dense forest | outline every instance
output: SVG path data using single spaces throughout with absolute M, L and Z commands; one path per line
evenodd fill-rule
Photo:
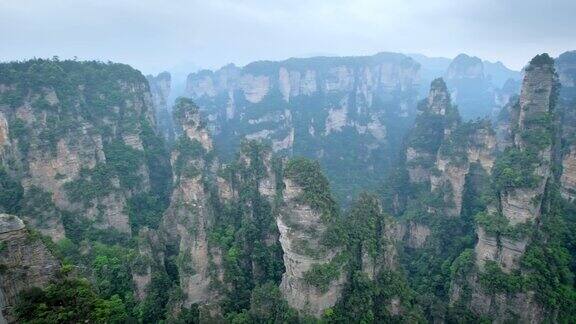
M 325 111 L 312 109 L 323 101 L 342 100 L 342 95 L 325 89 L 313 94 L 288 92 L 289 102 L 283 101 L 281 90 L 271 91 L 260 104 L 247 94 L 240 108 L 255 118 L 227 121 L 229 128 L 216 131 L 205 113 L 222 101 L 179 97 L 171 109 L 174 122 L 167 122 L 165 106 L 158 123 L 158 100 L 151 80 L 127 65 L 87 61 L 40 59 L 0 64 L 0 298 L 1 320 L 22 323 L 395 323 L 576 322 L 576 302 L 576 190 L 574 186 L 576 99 L 574 86 L 562 80 L 574 80 L 575 52 L 568 52 L 555 60 L 547 54 L 536 55 L 526 66 L 519 96 L 512 97 L 495 118 L 463 120 L 443 78 L 431 81 L 427 97 L 414 105 L 414 115 L 400 120 L 401 108 L 415 100 L 416 91 L 411 82 L 406 91 L 387 91 L 371 105 L 362 104 L 365 94 L 354 93 L 358 125 L 388 128 L 393 138 L 372 151 L 364 151 L 375 139 L 346 126 L 333 128 L 323 138 L 308 129 L 326 133 L 326 125 L 315 125 Z M 291 132 L 308 135 L 292 149 L 277 149 L 278 142 L 257 138 L 241 138 L 238 132 L 228 138 L 230 148 L 218 147 L 235 127 L 250 127 L 257 120 L 282 127 L 279 139 Z M 320 70 L 329 85 L 331 61 L 324 58 L 318 62 L 289 61 L 305 75 L 308 64 Z M 283 67 L 265 62 L 243 68 L 256 76 L 278 72 Z M 259 110 L 293 111 L 293 115 L 268 121 Z M 305 158 L 307 146 L 325 149 L 328 155 L 315 159 Z M 358 69 L 362 59 L 341 58 L 335 64 Z M 403 69 L 413 69 L 413 61 L 394 56 Z M 348 179 L 357 177 L 353 190 L 342 189 Z M 369 110 L 388 106 L 390 116 Z M 381 64 L 379 58 L 365 58 L 369 64 Z M 363 154 L 375 167 L 367 170 Z

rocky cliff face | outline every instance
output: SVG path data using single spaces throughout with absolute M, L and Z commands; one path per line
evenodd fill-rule
M 14 319 L 11 309 L 17 303 L 19 293 L 33 287 L 38 287 L 43 288 L 55 279 L 60 267 L 60 263 L 46 247 L 42 241 L 37 235 L 33 235 L 26 229 L 22 220 L 17 217 L 12 215 L 0 214 L 0 323 L 12 322 Z
M 56 240 L 64 238 L 67 223 L 62 221 L 63 212 L 76 222 L 98 229 L 110 229 L 130 235 L 130 224 L 126 209 L 130 197 L 135 194 L 152 191 L 151 185 L 150 154 L 155 136 L 155 121 L 152 100 L 147 82 L 139 72 L 125 65 L 87 62 L 34 60 L 21 63 L 8 63 L 1 65 L 2 77 L 0 81 L 0 124 L 3 147 L 3 163 L 8 172 L 22 184 L 25 190 L 25 199 L 29 207 L 39 212 L 32 217 L 24 215 L 31 225 Z M 49 200 L 37 199 L 40 195 L 47 195 Z
M 406 163 L 410 183 L 421 184 L 429 188 L 429 192 L 435 199 L 429 207 L 429 212 L 435 212 L 450 216 L 459 216 L 462 206 L 462 198 L 466 177 L 470 168 L 470 163 L 478 162 L 489 173 L 493 163 L 496 146 L 496 137 L 488 120 L 469 122 L 465 123 L 461 122 L 457 109 L 453 106 L 445 84 L 440 78 L 432 83 L 428 100 L 421 103 L 421 113 L 417 118 L 416 123 L 409 137 L 406 155 Z
M 488 174 L 490 174 L 494 162 L 496 150 L 496 137 L 489 120 L 476 121 L 464 123 L 457 126 L 449 132 L 440 147 L 435 164 L 435 171 L 431 178 L 431 191 L 432 195 L 437 195 L 442 198 L 443 213 L 451 217 L 459 216 L 462 210 L 463 196 L 466 182 L 466 178 L 470 171 L 471 163 L 478 163 L 484 170 Z
M 510 145 L 496 160 L 494 168 L 494 179 L 497 190 L 496 197 L 487 207 L 486 211 L 476 216 L 477 235 L 478 239 L 474 252 L 478 274 L 472 274 L 469 278 L 470 288 L 472 292 L 469 298 L 471 310 L 479 315 L 490 316 L 502 321 L 515 316 L 523 322 L 541 322 L 545 313 L 543 307 L 535 300 L 533 292 L 527 291 L 500 293 L 487 290 L 479 278 L 488 272 L 510 274 L 521 268 L 520 261 L 525 252 L 530 241 L 529 233 L 539 221 L 547 183 L 551 176 L 553 132 L 549 125 L 554 123 L 557 82 L 552 60 L 545 54 L 533 59 L 527 67 L 519 102 L 511 107 L 510 121 L 512 140 Z M 521 168 L 515 179 L 511 177 L 512 168 Z
M 184 306 L 189 307 L 193 303 L 202 304 L 216 300 L 216 292 L 210 286 L 216 278 L 210 274 L 212 267 L 219 262 L 220 251 L 208 243 L 208 229 L 213 221 L 213 211 L 210 203 L 209 189 L 205 185 L 205 174 L 210 165 L 210 160 L 206 157 L 212 150 L 212 143 L 206 131 L 200 118 L 197 106 L 188 99 L 179 99 L 174 108 L 175 118 L 182 130 L 182 135 L 179 139 L 173 152 L 171 159 L 174 172 L 174 180 L 175 186 L 171 196 L 170 204 L 162 220 L 162 231 L 166 237 L 167 244 L 175 247 L 177 252 L 180 287 L 185 294 Z
M 325 242 L 328 231 L 330 231 L 327 218 L 332 216 L 303 200 L 307 188 L 303 188 L 298 172 L 290 172 L 284 180 L 283 203 L 276 221 L 280 234 L 280 242 L 284 255 L 285 272 L 282 277 L 280 288 L 289 305 L 302 313 L 320 317 L 327 308 L 334 306 L 341 296 L 346 277 L 344 272 L 339 249 L 329 248 Z M 328 279 L 324 278 L 327 282 L 320 285 L 313 276 L 315 272 L 319 272 L 330 267 L 334 267 L 336 275 Z M 326 179 L 317 179 L 325 183 Z
M 171 75 L 167 72 L 162 72 L 156 76 L 150 75 L 146 76 L 150 89 L 155 108 L 156 115 L 155 116 L 157 123 L 157 128 L 167 142 L 171 143 L 174 142 L 175 136 L 169 100 L 171 93 Z
M 409 135 L 406 154 L 406 164 L 409 176 L 409 181 L 413 183 L 425 183 L 430 181 L 431 173 L 431 168 L 434 163 L 439 148 L 445 135 L 449 133 L 454 124 L 459 117 L 451 104 L 450 97 L 446 85 L 442 79 L 437 79 L 432 82 L 427 100 L 421 102 L 419 106 L 419 115 L 417 116 L 415 124 Z
M 320 159 L 322 164 L 331 165 L 330 170 L 334 170 L 328 177 L 338 182 L 337 190 L 347 195 L 351 188 L 345 189 L 348 176 L 335 170 L 350 169 L 360 177 L 377 177 L 381 173 L 379 168 L 388 161 L 400 141 L 403 132 L 413 117 L 419 80 L 418 73 L 419 65 L 409 58 L 399 54 L 382 53 L 371 57 L 292 59 L 280 62 L 254 62 L 242 68 L 230 65 L 216 71 L 202 71 L 188 76 L 187 95 L 195 100 L 208 117 L 208 125 L 215 135 L 215 141 L 225 157 L 233 154 L 241 138 L 271 141 L 274 151 Z M 338 143 L 345 140 L 350 145 L 344 150 Z M 350 158 L 349 151 L 355 151 L 354 158 Z
M 418 251 L 429 251 L 426 253 L 442 253 L 433 247 L 439 244 L 452 244 L 444 240 L 441 227 L 452 226 L 457 223 L 465 224 L 468 211 L 463 215 L 465 193 L 470 187 L 474 187 L 478 177 L 487 178 L 491 173 L 497 151 L 497 138 L 490 121 L 486 119 L 466 122 L 461 121 L 457 108 L 452 105 L 451 98 L 446 85 L 441 78 L 432 82 L 428 99 L 419 105 L 421 113 L 417 117 L 416 122 L 408 137 L 406 157 L 407 181 L 411 189 L 405 199 L 406 205 L 404 214 L 408 218 L 400 223 L 400 236 L 408 250 L 404 262 L 410 262 L 421 257 Z M 460 229 L 466 231 L 464 224 Z
M 562 194 L 567 200 L 574 200 L 576 197 L 576 105 L 576 51 L 563 53 L 556 61 L 556 67 L 561 85 L 559 103 L 561 115 L 562 135 L 563 143 L 562 152 L 562 172 L 560 181 Z

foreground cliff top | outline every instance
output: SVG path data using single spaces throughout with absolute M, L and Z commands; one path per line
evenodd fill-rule
M 0 234 L 19 230 L 23 229 L 25 227 L 23 221 L 19 218 L 13 215 L 5 214 L 0 214 Z

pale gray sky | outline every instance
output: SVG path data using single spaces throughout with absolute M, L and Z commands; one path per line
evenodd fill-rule
M 167 69 L 199 66 L 213 68 L 232 62 L 241 65 L 260 59 L 283 59 L 294 56 L 306 56 L 325 53 L 339 55 L 370 55 L 380 51 L 420 53 L 430 56 L 453 57 L 462 52 L 493 61 L 500 60 L 510 67 L 519 69 L 536 53 L 547 52 L 555 56 L 567 50 L 576 49 L 576 0 L 320 0 L 314 1 L 290 0 L 84 0 L 0 0 L 0 60 L 4 61 L 57 55 L 63 58 L 97 59 L 128 63 L 146 73 L 154 73 Z

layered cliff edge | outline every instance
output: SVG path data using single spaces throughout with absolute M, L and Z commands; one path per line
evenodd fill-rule
M 147 75 L 146 78 L 149 84 L 155 109 L 155 116 L 157 123 L 158 132 L 163 136 L 167 143 L 173 143 L 175 139 L 174 123 L 172 118 L 170 98 L 172 89 L 172 79 L 170 73 L 166 72 L 163 72 L 155 76 L 153 75 Z
M 11 309 L 18 303 L 20 293 L 34 287 L 42 288 L 48 285 L 51 281 L 55 280 L 60 269 L 60 263 L 51 253 L 37 234 L 30 233 L 21 219 L 14 215 L 0 214 L 0 323 L 16 322 Z
M 395 221 L 385 214 L 377 196 L 362 195 L 345 214 L 338 208 L 319 164 L 305 159 L 282 160 L 274 155 L 274 147 L 255 141 L 244 141 L 236 158 L 225 165 L 217 159 L 208 124 L 200 118 L 200 110 L 191 100 L 178 99 L 174 112 L 179 136 L 169 160 L 155 131 L 152 97 L 141 75 L 130 69 L 108 70 L 100 63 L 90 66 L 103 74 L 86 72 L 83 79 L 72 71 L 81 63 L 40 62 L 18 67 L 0 80 L 0 187 L 18 200 L 0 200 L 1 210 L 18 212 L 34 227 L 56 240 L 71 237 L 82 255 L 90 258 L 97 248 L 85 240 L 89 233 L 121 233 L 95 239 L 114 244 L 128 244 L 121 237 L 137 237 L 137 260 L 126 259 L 136 299 L 144 304 L 161 299 L 171 320 L 187 315 L 199 305 L 201 321 L 223 320 L 222 315 L 256 318 L 271 311 L 257 299 L 263 288 L 285 312 L 284 320 L 295 314 L 336 321 L 353 318 L 424 321 L 422 307 L 430 307 L 414 297 L 414 291 L 427 284 L 417 277 L 419 271 L 435 271 L 441 262 L 430 261 L 429 269 L 416 269 L 409 263 L 451 249 L 464 250 L 460 256 L 448 255 L 452 283 L 449 290 L 450 308 L 462 303 L 477 316 L 538 322 L 550 313 L 538 298 L 539 292 L 531 288 L 490 286 L 486 278 L 496 276 L 506 282 L 528 276 L 535 270 L 523 268 L 524 256 L 535 243 L 547 245 L 535 235 L 547 235 L 544 226 L 554 192 L 550 189 L 557 180 L 564 198 L 571 199 L 571 126 L 556 129 L 557 118 L 571 119 L 570 101 L 562 101 L 561 115 L 556 113 L 556 79 L 551 59 L 540 55 L 528 65 L 520 99 L 507 105 L 506 144 L 501 143 L 487 119 L 463 123 L 442 79 L 433 81 L 428 99 L 420 103 L 416 124 L 407 142 L 406 168 L 400 176 L 408 185 L 403 192 L 394 192 L 385 208 L 404 215 Z M 40 244 L 29 255 L 40 264 L 58 264 Z M 10 226 L 10 242 L 20 242 L 21 221 Z M 32 268 L 41 287 L 53 271 Z M 174 183 L 164 212 L 160 188 L 168 188 Z M 30 76 L 37 68 L 55 79 L 37 80 Z M 158 201 L 162 215 L 141 213 Z M 72 80 L 56 86 L 63 74 Z M 170 182 L 160 180 L 172 168 Z M 563 171 L 553 170 L 555 163 L 563 163 Z M 475 233 L 479 240 L 466 241 L 470 233 Z M 557 138 L 569 149 L 559 151 Z M 11 249 L 10 258 L 21 253 Z M 165 174 L 155 173 L 159 165 Z M 433 314 L 434 321 L 444 316 Z
M 163 145 L 156 136 L 154 109 L 147 80 L 137 71 L 125 65 L 39 59 L 20 63 L 5 63 L 1 65 L 0 93 L 1 161 L 6 173 L 25 189 L 21 206 L 29 212 L 22 214 L 33 226 L 56 241 L 70 236 L 74 226 L 83 229 L 112 230 L 121 235 L 131 234 L 133 225 L 127 212 L 132 197 L 147 194 L 160 195 L 170 184 L 165 177 L 167 161 L 162 155 Z
M 213 134 L 219 154 L 224 160 L 230 160 L 236 151 L 241 138 L 270 142 L 275 152 L 291 156 L 303 156 L 319 160 L 333 184 L 336 195 L 340 200 L 351 201 L 352 196 L 362 189 L 358 186 L 352 188 L 350 184 L 361 178 L 360 183 L 374 187 L 397 151 L 403 132 L 413 119 L 419 81 L 418 73 L 419 65 L 407 56 L 394 53 L 381 53 L 373 56 L 361 57 L 321 57 L 305 59 L 291 59 L 279 62 L 264 61 L 251 63 L 241 68 L 230 64 L 216 71 L 203 71 L 189 75 L 187 85 L 187 95 L 199 105 L 206 116 L 209 128 Z M 344 150 L 339 144 L 343 140 L 351 145 Z M 355 151 L 354 156 L 349 155 L 349 151 Z M 338 172 L 345 169 L 350 171 L 346 173 Z
M 554 69 L 554 61 L 544 54 L 536 57 L 527 66 L 519 99 L 509 107 L 510 111 L 511 142 L 506 149 L 495 160 L 493 183 L 495 189 L 494 198 L 486 206 L 485 210 L 475 216 L 478 239 L 474 249 L 476 270 L 467 275 L 468 282 L 454 283 L 452 300 L 468 302 L 471 310 L 479 315 L 488 316 L 499 321 L 516 318 L 524 322 L 542 322 L 550 311 L 546 309 L 529 284 L 525 287 L 519 282 L 529 273 L 525 253 L 530 244 L 540 244 L 536 233 L 544 230 L 537 225 L 542 223 L 542 214 L 550 213 L 550 200 L 554 196 L 551 192 L 554 179 L 552 174 L 557 133 L 557 119 L 556 105 L 559 85 Z M 504 279 L 504 283 L 509 284 L 515 277 L 520 287 L 504 288 L 487 282 L 488 278 L 500 274 Z M 547 235 L 542 231 L 540 235 Z

